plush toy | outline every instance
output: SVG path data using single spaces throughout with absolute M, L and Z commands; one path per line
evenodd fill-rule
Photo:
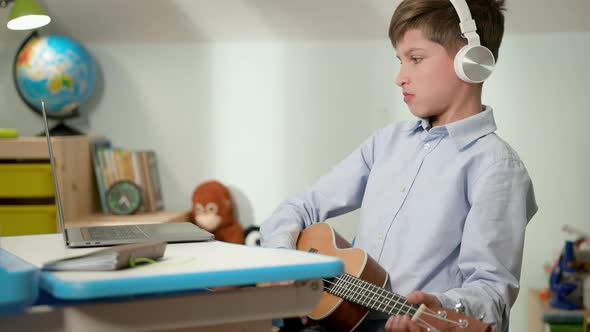
M 244 244 L 244 232 L 242 227 L 238 222 L 234 214 L 230 192 L 224 185 L 217 181 L 212 180 L 203 183 L 198 186 L 193 193 L 192 198 L 192 210 L 194 223 L 204 229 L 214 234 L 216 240 L 240 244 Z

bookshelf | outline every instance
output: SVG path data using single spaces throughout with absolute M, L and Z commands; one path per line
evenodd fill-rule
M 0 179 L 16 179 L 14 173 L 21 180 L 14 180 L 10 186 L 4 186 L 0 194 L 0 229 L 3 235 L 17 235 L 58 232 L 59 228 L 55 204 L 52 174 L 49 165 L 49 156 L 45 137 L 21 137 L 17 138 L 0 138 Z M 52 138 L 60 192 L 62 200 L 64 216 L 67 226 L 137 223 L 149 223 L 190 220 L 190 211 L 164 211 L 126 216 L 102 215 L 91 155 L 90 142 L 101 137 L 98 136 L 59 136 Z M 16 216 L 24 220 L 34 220 L 34 223 L 27 224 L 19 220 L 18 225 L 9 224 Z M 34 173 L 23 172 L 27 167 L 32 168 Z

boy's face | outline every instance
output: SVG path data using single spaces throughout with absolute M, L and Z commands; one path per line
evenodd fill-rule
M 421 30 L 411 29 L 406 32 L 403 37 L 396 45 L 397 56 L 401 63 L 399 73 L 396 80 L 396 84 L 401 87 L 404 99 L 410 110 L 416 117 L 425 118 L 430 118 L 431 126 L 443 125 L 452 121 L 453 97 L 460 89 L 462 82 L 455 73 L 453 64 L 454 60 L 442 45 L 428 40 L 423 34 Z

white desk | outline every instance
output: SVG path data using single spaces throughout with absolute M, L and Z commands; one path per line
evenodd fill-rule
M 40 272 L 39 288 L 66 303 L 48 306 L 34 305 L 21 314 L 0 315 L 0 331 L 160 331 L 191 327 L 190 331 L 197 331 L 201 328 L 211 331 L 226 331 L 230 329 L 244 331 L 271 331 L 270 319 L 301 315 L 311 310 L 318 303 L 323 287 L 320 278 L 338 275 L 343 272 L 342 262 L 335 258 L 296 251 L 242 246 L 215 241 L 198 243 L 168 244 L 164 260 L 155 264 L 127 270 L 108 272 Z M 3 249 L 38 267 L 48 260 L 85 253 L 94 249 L 66 249 L 59 234 L 1 238 L 1 244 Z M 245 285 L 280 280 L 299 280 L 294 284 L 287 286 L 259 287 L 246 287 L 227 291 L 209 292 L 203 288 L 233 285 Z M 183 292 L 174 296 L 169 293 Z

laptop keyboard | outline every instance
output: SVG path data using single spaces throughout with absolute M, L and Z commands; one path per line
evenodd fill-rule
M 91 238 L 85 240 L 121 240 L 128 239 L 147 238 L 147 236 L 142 232 L 138 226 L 134 225 L 130 226 L 119 226 L 97 227 L 90 227 L 86 228 Z

